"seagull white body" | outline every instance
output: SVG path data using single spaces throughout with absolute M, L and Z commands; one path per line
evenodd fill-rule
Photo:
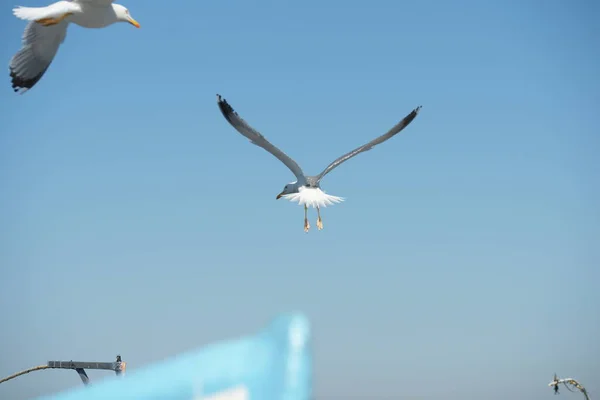
M 14 91 L 23 93 L 32 88 L 42 77 L 52 62 L 60 46 L 65 39 L 69 22 L 87 28 L 103 28 L 118 22 L 127 22 L 139 28 L 140 24 L 131 16 L 127 8 L 118 4 L 114 4 L 112 0 L 73 0 L 71 1 L 59 1 L 45 7 L 18 7 L 12 10 L 15 16 L 29 22 L 25 29 L 22 39 L 22 48 L 14 55 L 9 64 L 10 74 Z
M 281 193 L 277 195 L 276 199 L 284 198 L 304 206 L 304 231 L 308 231 L 310 227 L 307 217 L 307 207 L 316 208 L 318 213 L 317 226 L 320 231 L 323 227 L 322 219 L 320 213 L 320 208 L 344 201 L 343 198 L 327 194 L 320 188 L 320 182 L 325 175 L 345 161 L 361 153 L 370 149 L 394 136 L 408 126 L 417 115 L 421 107 L 415 109 L 386 133 L 374 139 L 368 143 L 353 150 L 338 158 L 327 166 L 319 175 L 313 176 L 305 175 L 299 165 L 286 154 L 272 144 L 261 134 L 244 121 L 221 96 L 217 94 L 217 102 L 224 117 L 237 131 L 246 137 L 254 144 L 266 150 L 276 157 L 290 169 L 296 177 L 296 181 L 286 184 Z
M 296 202 L 300 205 L 304 205 L 308 207 L 317 208 L 323 207 L 344 201 L 344 198 L 330 195 L 326 193 L 319 187 L 313 187 L 307 186 L 296 181 L 286 185 L 279 198 L 283 197 L 289 201 Z

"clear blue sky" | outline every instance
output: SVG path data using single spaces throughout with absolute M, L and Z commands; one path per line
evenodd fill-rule
M 95 31 L 73 26 L 49 71 L 34 89 L 22 96 L 12 93 L 7 68 L 0 94 L 0 268 L 0 377 L 50 359 L 109 360 L 121 352 L 130 372 L 146 364 L 222 339 L 255 332 L 281 311 L 301 310 L 312 320 L 315 338 L 315 387 L 317 399 L 548 399 L 553 395 L 547 385 L 555 372 L 576 377 L 600 396 L 600 246 L 600 142 L 598 124 L 600 105 L 600 5 L 592 0 L 482 1 L 194 1 L 159 2 L 129 0 L 126 4 L 143 28 L 122 24 Z M 242 116 L 313 174 L 338 156 L 384 132 L 419 104 L 424 106 L 414 123 L 394 139 L 346 163 L 324 178 L 323 188 L 347 201 L 323 211 L 324 231 L 315 230 L 315 211 L 310 214 L 313 231 L 304 234 L 302 207 L 274 197 L 294 176 L 275 158 L 247 141 L 227 124 L 217 108 L 215 94 L 220 92 Z M 23 377 L 0 386 L 0 398 L 20 400 L 81 384 L 75 372 L 51 371 Z M 0 15 L 1 59 L 7 64 L 18 47 L 25 23 L 11 15 L 12 2 L 4 2 Z M 45 5 L 47 1 L 31 0 L 21 5 Z M 92 381 L 106 375 L 90 371 Z

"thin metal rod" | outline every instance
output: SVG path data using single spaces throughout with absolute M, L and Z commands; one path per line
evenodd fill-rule
M 83 368 L 75 368 L 76 371 L 80 377 L 84 385 L 88 385 L 89 383 L 89 378 Z
M 0 380 L 0 384 L 7 381 L 15 378 L 22 375 L 35 371 L 42 370 L 50 368 L 48 365 L 41 365 L 25 370 L 21 371 L 12 375 L 7 377 Z

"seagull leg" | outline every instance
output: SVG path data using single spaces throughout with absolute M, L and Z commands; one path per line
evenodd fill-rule
M 318 215 L 317 222 L 317 226 L 318 230 L 322 230 L 323 228 L 322 217 L 321 219 L 320 213 L 320 209 L 317 205 L 317 211 Z
M 304 208 L 304 215 L 305 213 L 304 222 L 304 231 L 307 232 L 309 231 L 310 225 L 308 221 L 307 214 L 307 207 L 305 203 Z
M 66 18 L 71 15 L 73 14 L 71 13 L 66 13 L 61 16 L 57 18 L 51 18 L 53 17 L 47 18 L 42 18 L 35 21 L 41 25 L 46 26 L 48 26 L 55 25 L 61 22 Z

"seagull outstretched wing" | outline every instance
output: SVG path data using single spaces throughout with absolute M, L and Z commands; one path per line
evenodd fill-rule
M 44 27 L 32 21 L 27 24 L 23 34 L 22 41 L 22 47 L 12 58 L 9 65 L 10 76 L 12 83 L 12 87 L 14 91 L 23 93 L 32 88 L 43 76 L 50 66 L 61 44 L 65 39 L 67 32 L 68 23 L 64 21 L 52 26 Z
M 240 133 L 247 138 L 254 144 L 264 149 L 276 157 L 291 170 L 298 180 L 298 182 L 305 182 L 306 180 L 304 173 L 298 164 L 291 158 L 279 149 L 273 145 L 261 134 L 244 121 L 227 102 L 227 101 L 217 94 L 217 99 L 219 108 L 226 120 Z
M 419 112 L 421 108 L 421 105 L 415 109 L 402 120 L 388 131 L 388 132 L 376 138 L 368 143 L 357 148 L 340 157 L 327 166 L 320 174 L 315 177 L 317 183 L 329 172 L 347 160 L 363 152 L 370 150 L 375 146 L 389 139 L 401 131 L 412 122 Z

